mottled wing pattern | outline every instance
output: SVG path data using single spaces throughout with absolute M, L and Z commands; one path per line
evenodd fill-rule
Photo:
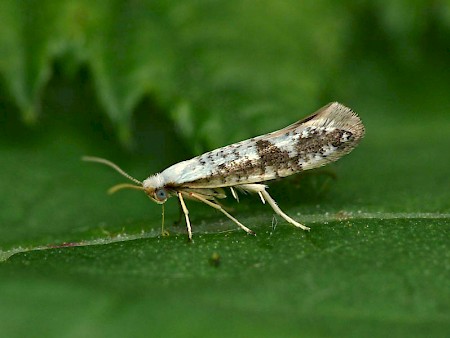
M 358 116 L 350 109 L 334 101 L 308 117 L 280 130 L 211 151 L 187 161 L 178 163 L 170 167 L 161 173 L 167 181 L 177 186 L 196 188 L 224 187 L 252 183 L 257 183 L 291 175 L 298 172 L 319 167 L 336 160 L 348 153 L 356 146 L 364 134 L 364 127 Z

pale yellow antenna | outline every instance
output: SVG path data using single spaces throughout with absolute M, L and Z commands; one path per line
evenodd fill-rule
M 126 183 L 118 184 L 110 188 L 108 191 L 109 194 L 112 194 L 122 189 L 129 189 L 144 190 L 142 182 L 136 179 L 127 173 L 123 170 L 117 165 L 110 161 L 105 159 L 96 157 L 85 156 L 81 158 L 84 161 L 100 163 L 108 166 L 112 168 L 122 175 L 123 176 L 136 183 L 138 185 L 134 185 Z
M 114 186 L 108 189 L 108 194 L 113 194 L 118 191 L 124 189 L 132 189 L 139 190 L 143 190 L 145 189 L 141 186 L 139 186 L 127 183 L 122 183 L 120 184 L 114 185 Z

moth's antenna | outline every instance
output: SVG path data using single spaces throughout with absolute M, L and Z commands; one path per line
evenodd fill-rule
M 119 184 L 115 185 L 109 189 L 108 190 L 108 194 L 112 194 L 120 190 L 125 189 L 132 189 L 139 190 L 143 190 L 145 189 L 141 186 L 139 186 L 131 184 L 125 183 L 121 183 L 123 184 Z
M 101 163 L 106 165 L 112 168 L 118 172 L 125 177 L 139 185 L 143 186 L 143 183 L 135 178 L 128 174 L 118 166 L 110 161 L 105 159 L 96 157 L 85 156 L 81 158 L 84 161 Z M 125 188 L 125 186 L 119 187 L 119 186 L 115 186 L 115 187 L 111 188 L 112 192 L 114 192 L 120 189 Z M 116 187 L 118 187 L 119 188 L 113 189 Z

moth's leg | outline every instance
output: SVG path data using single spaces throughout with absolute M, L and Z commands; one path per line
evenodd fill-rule
M 258 194 L 263 204 L 267 203 L 266 202 L 263 196 L 261 191 L 258 191 Z
M 177 192 L 177 195 L 179 199 L 182 210 L 185 216 L 187 229 L 188 233 L 188 237 L 191 242 L 192 239 L 192 231 L 190 222 L 189 217 L 189 212 L 186 206 L 183 198 L 181 192 Z
M 230 219 L 238 225 L 238 226 L 249 234 L 256 235 L 253 231 L 245 226 L 241 223 L 235 218 L 226 211 L 224 210 L 222 206 L 216 203 L 214 203 L 202 197 L 201 195 L 192 192 L 187 194 L 192 197 L 220 211 L 224 214 Z
M 294 225 L 295 226 L 300 228 L 304 230 L 310 230 L 310 228 L 303 225 L 297 222 L 283 212 L 279 207 L 275 201 L 269 194 L 265 189 L 260 191 L 258 193 L 267 201 L 274 211 L 288 222 Z
M 238 202 L 239 202 L 239 198 L 236 191 L 235 191 L 233 187 L 230 186 L 229 188 L 230 188 L 232 195 L 236 200 Z
M 245 191 L 256 193 L 258 193 L 263 203 L 267 201 L 274 211 L 288 222 L 304 230 L 310 230 L 310 228 L 303 225 L 297 222 L 283 212 L 276 203 L 266 190 L 267 186 L 263 184 L 245 184 L 237 186 Z
M 169 232 L 164 228 L 165 222 L 165 213 L 164 204 L 162 204 L 162 217 L 161 232 L 161 236 L 169 236 Z

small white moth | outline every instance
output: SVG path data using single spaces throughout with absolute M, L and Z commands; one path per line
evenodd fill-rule
M 304 230 L 309 230 L 309 228 L 297 222 L 283 212 L 267 191 L 267 186 L 260 183 L 270 180 L 291 175 L 306 170 L 316 168 L 337 160 L 354 149 L 364 135 L 364 127 L 358 116 L 350 109 L 335 101 L 323 107 L 313 114 L 283 129 L 217 149 L 191 159 L 173 165 L 160 173 L 150 176 L 142 182 L 132 177 L 110 161 L 95 157 L 82 157 L 86 161 L 102 163 L 111 167 L 136 184 L 120 184 L 111 188 L 110 193 L 125 188 L 143 190 L 155 203 L 162 204 L 171 196 L 177 196 L 186 220 L 187 229 L 189 240 L 193 239 L 188 210 L 184 198 L 202 202 L 220 211 L 250 235 L 255 233 L 231 215 L 218 203 L 218 199 L 227 198 L 223 188 L 229 188 L 233 197 L 238 200 L 236 189 L 247 192 L 256 193 L 260 196 L 262 203 L 268 203 L 274 211 L 288 222 Z

